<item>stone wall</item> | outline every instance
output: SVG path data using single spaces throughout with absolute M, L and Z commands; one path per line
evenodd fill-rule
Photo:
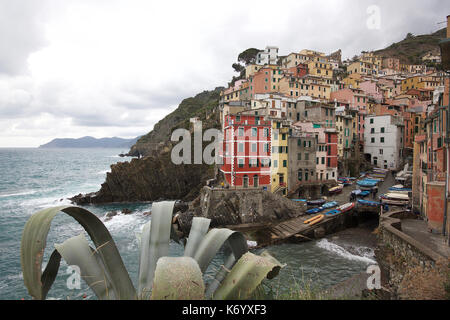
M 264 225 L 297 217 L 306 213 L 306 205 L 302 202 L 296 202 L 260 189 L 232 189 L 212 188 L 204 186 L 202 189 L 198 198 L 191 202 L 188 210 L 181 213 L 178 219 L 182 232 L 189 231 L 191 221 L 193 216 L 205 217 L 211 219 L 210 227 L 220 227 L 240 225 Z
M 409 270 L 419 267 L 425 270 L 430 270 L 434 268 L 437 261 L 444 259 L 441 255 L 432 250 L 401 231 L 401 219 L 416 217 L 409 211 L 396 211 L 387 213 L 381 215 L 378 236 L 378 244 L 375 252 L 377 261 L 381 270 L 381 276 L 382 286 L 386 288 L 390 291 L 394 298 L 398 298 L 398 291 L 404 277 Z

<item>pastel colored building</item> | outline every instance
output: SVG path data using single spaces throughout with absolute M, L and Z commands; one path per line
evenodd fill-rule
M 270 187 L 270 169 L 271 147 L 271 125 L 270 121 L 266 121 L 251 111 L 244 111 L 233 114 L 226 114 L 223 126 L 223 133 L 224 137 L 223 146 L 223 164 L 220 169 L 224 175 L 227 185 L 233 188 L 264 188 L 268 190 Z

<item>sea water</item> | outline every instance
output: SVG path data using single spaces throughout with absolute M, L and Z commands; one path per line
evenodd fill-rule
M 118 149 L 66 149 L 0 148 L 0 299 L 31 299 L 24 285 L 20 261 L 20 243 L 23 229 L 26 222 L 33 213 L 48 207 L 71 204 L 67 198 L 82 193 L 97 191 L 104 181 L 111 164 L 131 159 L 117 157 L 128 150 Z M 354 275 L 365 271 L 368 265 L 374 264 L 373 250 L 348 241 L 348 246 L 359 250 L 348 250 L 346 243 L 334 243 L 331 238 L 299 244 L 284 244 L 265 248 L 275 257 L 286 266 L 272 282 L 278 292 L 289 291 L 294 282 L 302 283 L 303 279 L 310 280 L 320 287 L 325 288 L 341 282 Z M 127 203 L 90 206 L 84 207 L 96 214 L 105 224 L 112 235 L 135 287 L 138 271 L 138 243 L 135 235 L 150 218 L 143 213 L 151 209 L 151 203 Z M 85 232 L 73 218 L 61 213 L 54 219 L 47 241 L 47 248 L 44 255 L 44 266 L 56 243 L 61 243 L 71 237 Z M 57 278 L 48 295 L 48 299 L 95 299 L 95 294 L 82 282 L 80 288 L 69 289 L 67 283 L 71 271 L 63 260 Z M 207 282 L 223 262 L 225 253 L 221 251 L 213 261 L 205 276 Z M 172 241 L 169 254 L 173 256 L 183 256 L 183 246 Z M 105 216 L 110 211 L 120 211 L 126 207 L 134 213 L 129 215 L 119 214 L 108 221 Z

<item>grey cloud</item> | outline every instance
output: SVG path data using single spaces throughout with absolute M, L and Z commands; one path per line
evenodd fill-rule
M 23 73 L 27 71 L 27 66 L 26 61 L 30 53 L 31 53 L 46 45 L 46 41 L 44 37 L 44 29 L 42 21 L 39 19 L 41 11 L 46 6 L 46 0 L 33 1 L 31 0 L 4 0 L 0 2 L 0 73 L 10 74 L 11 75 Z

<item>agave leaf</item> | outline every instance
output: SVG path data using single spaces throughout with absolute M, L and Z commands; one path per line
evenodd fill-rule
M 223 280 L 228 274 L 236 262 L 236 257 L 232 254 L 230 254 L 227 259 L 217 272 L 214 279 L 208 283 L 205 294 L 206 299 L 210 299 L 212 298 L 214 293 L 221 284 Z
M 64 259 L 68 265 L 79 267 L 81 277 L 89 286 L 100 300 L 115 299 L 115 294 L 109 279 L 109 275 L 107 275 L 104 267 L 96 257 L 97 253 L 97 250 L 92 251 L 87 240 L 83 234 L 81 234 L 65 241 L 61 244 L 55 244 L 55 248 Z
M 184 256 L 189 257 L 194 257 L 196 253 L 201 242 L 207 233 L 209 228 L 210 223 L 210 219 L 199 217 L 193 217 L 192 223 L 187 243 L 185 249 Z
M 223 281 L 221 285 L 214 294 L 213 298 L 218 300 L 231 299 L 247 299 L 252 296 L 255 290 L 266 277 L 272 278 L 276 276 L 281 268 L 285 266 L 278 262 L 275 258 L 271 257 L 268 253 L 263 253 L 260 257 L 247 251 L 237 262 L 234 266 L 231 271 Z
M 43 274 L 42 273 L 42 262 L 48 233 L 53 219 L 59 212 L 63 212 L 71 216 L 81 224 L 92 240 L 98 250 L 99 255 L 107 272 L 111 277 L 111 283 L 115 290 L 117 299 L 134 299 L 136 296 L 136 292 L 116 246 L 110 234 L 107 229 L 98 217 L 89 211 L 79 207 L 67 206 L 62 206 L 42 210 L 32 215 L 26 224 L 22 235 L 21 248 L 21 260 L 24 282 L 30 295 L 36 299 L 45 299 L 47 293 L 58 270 L 59 265 L 58 256 L 53 254 Z
M 138 289 L 140 298 L 145 299 L 149 298 L 153 282 L 154 275 L 158 259 L 167 256 L 169 251 L 169 244 L 172 227 L 172 214 L 175 202 L 173 201 L 165 201 L 152 204 L 152 211 L 151 224 L 150 222 L 145 225 L 141 237 L 141 249 L 139 275 L 139 285 Z
M 46 267 L 41 277 L 42 287 L 42 294 L 44 298 L 46 297 L 53 283 L 56 278 L 59 268 L 61 259 L 61 256 L 55 248 L 50 257 Z
M 236 260 L 240 258 L 244 253 L 248 251 L 248 248 L 246 240 L 242 233 L 228 229 L 211 229 L 206 235 L 200 244 L 195 254 L 194 258 L 198 263 L 203 274 L 205 272 L 211 261 L 222 246 L 227 240 L 229 242 L 233 254 Z
M 151 298 L 153 300 L 200 300 L 204 298 L 204 292 L 205 288 L 202 277 L 201 271 L 196 261 L 190 257 L 162 257 L 158 260 L 155 272 Z

